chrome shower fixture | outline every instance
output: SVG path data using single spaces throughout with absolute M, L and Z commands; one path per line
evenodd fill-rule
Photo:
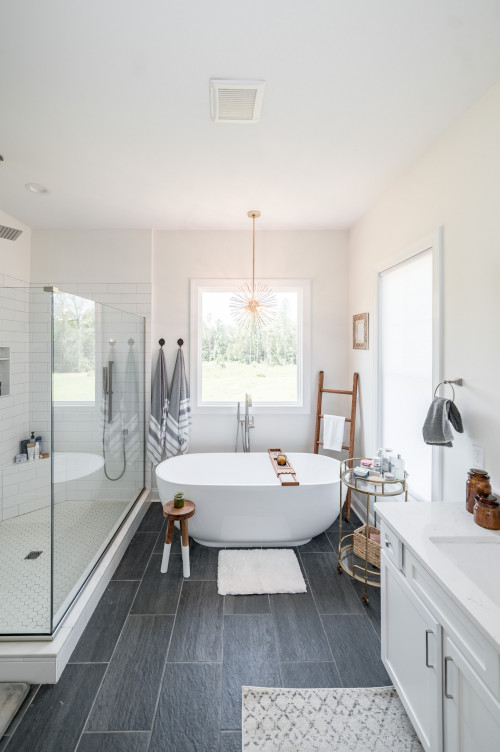
M 250 452 L 250 429 L 255 428 L 254 417 L 249 414 L 249 410 L 252 406 L 252 396 L 246 393 L 245 400 L 245 411 L 243 417 L 241 414 L 241 403 L 238 401 L 237 416 L 237 429 L 235 447 L 235 452 L 238 452 L 238 442 L 240 429 L 241 427 L 242 439 L 242 446 L 243 452 Z

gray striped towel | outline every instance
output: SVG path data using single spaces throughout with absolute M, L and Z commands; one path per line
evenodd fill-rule
M 165 448 L 165 439 L 166 421 L 169 404 L 167 374 L 163 348 L 161 347 L 159 352 L 152 389 L 151 400 L 151 412 L 149 426 L 147 445 L 147 454 L 148 458 L 154 465 L 161 461 L 163 452 Z
M 182 348 L 179 346 L 171 387 L 169 407 L 166 423 L 165 447 L 167 458 L 180 454 L 184 454 L 188 451 L 189 441 L 189 428 L 191 424 L 189 389 L 186 376 L 184 358 Z

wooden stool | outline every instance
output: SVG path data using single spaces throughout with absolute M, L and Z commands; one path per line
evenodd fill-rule
M 169 559 L 175 520 L 180 522 L 181 544 L 183 568 L 183 574 L 185 578 L 190 578 L 189 544 L 188 525 L 187 520 L 195 514 L 195 506 L 194 502 L 185 499 L 183 508 L 175 508 L 173 500 L 166 503 L 163 507 L 163 514 L 168 520 L 164 548 L 161 567 L 161 573 L 166 573 L 168 569 Z

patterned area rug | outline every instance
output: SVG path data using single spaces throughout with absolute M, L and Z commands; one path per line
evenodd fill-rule
M 393 687 L 352 689 L 286 689 L 242 687 L 242 749 L 246 752 L 354 752 L 422 752 L 423 749 L 397 694 Z
M 306 592 L 306 586 L 295 551 L 288 549 L 227 549 L 219 552 L 218 565 L 218 594 L 223 595 L 263 594 L 270 593 L 293 593 Z

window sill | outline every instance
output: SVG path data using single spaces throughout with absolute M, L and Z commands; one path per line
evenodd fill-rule
M 250 415 L 291 415 L 310 414 L 310 409 L 308 405 L 286 404 L 278 404 L 269 403 L 265 404 L 256 404 L 250 407 Z M 216 403 L 192 406 L 191 411 L 192 415 L 237 415 L 237 403 L 233 402 L 231 403 Z M 240 413 L 244 415 L 245 405 L 244 399 L 240 403 Z

